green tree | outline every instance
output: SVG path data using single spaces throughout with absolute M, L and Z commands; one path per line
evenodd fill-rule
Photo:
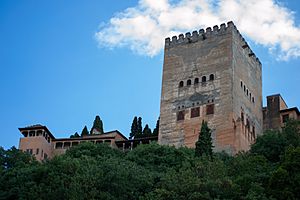
M 196 143 L 195 155 L 198 157 L 200 157 L 204 155 L 209 157 L 212 158 L 213 151 L 212 150 L 213 147 L 211 135 L 211 129 L 208 127 L 207 122 L 203 120 L 202 122 L 201 129 L 199 135 L 198 141 Z
M 135 116 L 132 123 L 131 128 L 130 139 L 134 138 L 136 136 L 138 132 L 138 121 L 137 116 Z
M 75 132 L 74 134 L 69 137 L 72 138 L 77 138 L 81 136 L 77 133 L 79 132 Z
M 93 125 L 91 131 L 91 135 L 93 130 L 94 129 L 95 129 L 101 134 L 105 133 L 104 132 L 103 127 L 103 123 L 100 117 L 98 115 L 95 117 L 95 121 L 94 119 Z
M 143 131 L 142 126 L 142 119 L 143 118 L 139 117 L 137 123 L 137 132 L 135 136 L 137 138 L 141 138 L 142 136 L 142 129 Z
M 153 136 L 158 136 L 159 132 L 159 125 L 160 119 L 159 117 L 156 123 L 156 126 L 153 131 Z
M 88 132 L 87 126 L 84 126 L 84 127 L 81 133 L 81 136 L 88 135 L 89 135 L 89 130 Z
M 150 137 L 152 134 L 152 132 L 148 125 L 149 124 L 146 124 L 143 130 L 142 138 L 143 137 Z
M 272 162 L 276 162 L 280 161 L 280 157 L 284 152 L 285 149 L 287 145 L 287 143 L 286 139 L 282 133 L 275 131 L 267 131 L 262 135 L 257 137 L 256 142 L 252 145 L 251 146 L 250 153 L 258 155 L 262 155 L 270 161 Z

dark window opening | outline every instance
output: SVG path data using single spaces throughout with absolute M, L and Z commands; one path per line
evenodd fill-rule
M 34 137 L 35 136 L 35 132 L 34 131 L 30 131 L 29 133 L 29 137 Z
M 202 76 L 202 82 L 206 82 L 206 76 Z
M 177 114 L 177 121 L 184 120 L 184 115 L 185 115 L 184 111 L 179 111 Z
M 39 153 L 39 148 L 37 148 L 36 151 L 36 155 L 40 154 Z
M 63 144 L 62 142 L 57 142 L 55 148 L 57 149 L 61 149 Z
M 33 149 L 26 149 L 26 152 L 32 155 L 33 153 Z
M 214 74 L 210 74 L 209 79 L 210 81 L 214 80 Z
M 194 84 L 198 84 L 199 82 L 199 78 L 195 78 L 194 80 Z
M 191 118 L 198 117 L 200 116 L 200 107 L 195 107 L 197 108 L 192 108 L 191 111 Z
M 252 128 L 252 132 L 254 139 L 255 137 L 255 126 L 253 126 Z
M 253 104 L 255 101 L 253 96 L 252 99 Z
M 69 148 L 71 145 L 71 143 L 69 142 L 65 142 L 64 144 L 64 148 Z
M 251 92 L 250 95 L 250 101 L 252 97 L 252 96 Z
M 240 85 L 241 83 L 241 89 L 243 86 L 243 82 L 241 80 Z
M 187 80 L 187 86 L 190 86 L 191 84 L 191 80 L 189 80 L 191 79 Z
M 183 87 L 184 85 L 184 83 L 185 82 L 181 81 L 180 80 L 179 87 Z
M 282 119 L 283 123 L 286 123 L 289 119 L 289 114 L 284 114 L 286 115 L 282 115 Z
M 45 152 L 44 154 L 44 159 L 47 159 L 48 157 L 48 156 Z
M 214 104 L 209 104 L 211 105 L 207 105 L 206 108 L 206 113 L 207 115 L 214 114 Z
M 246 90 L 246 88 L 244 84 L 244 93 Z
M 245 113 L 241 112 L 241 120 L 243 124 L 244 122 L 244 114 Z
M 247 97 L 248 95 L 248 88 L 246 91 Z
M 78 142 L 72 142 L 72 146 L 75 146 L 79 144 Z

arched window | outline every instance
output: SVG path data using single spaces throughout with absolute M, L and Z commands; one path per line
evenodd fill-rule
M 199 82 L 199 78 L 195 78 L 194 80 L 194 84 L 198 84 Z
M 215 80 L 214 79 L 214 74 L 210 74 L 209 79 L 211 81 Z
M 181 81 L 180 80 L 179 87 L 183 87 L 184 85 L 184 83 L 185 82 Z
M 206 76 L 202 76 L 202 82 L 206 82 Z
M 191 84 L 191 80 L 189 80 L 191 79 L 187 80 L 187 86 L 190 86 Z
M 246 91 L 247 97 L 248 95 L 248 88 Z
M 240 80 L 241 88 L 243 87 L 243 82 L 241 81 Z

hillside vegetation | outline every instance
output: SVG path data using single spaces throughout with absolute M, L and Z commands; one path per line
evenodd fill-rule
M 6 150 L 0 147 L 0 199 L 93 199 L 126 200 L 130 199 L 151 200 L 162 200 L 235 199 L 256 200 L 279 199 L 300 199 L 300 141 L 299 122 L 290 121 L 281 132 L 268 131 L 264 135 L 259 137 L 249 152 L 242 152 L 233 157 L 223 153 L 215 153 L 211 156 L 195 156 L 195 150 L 186 148 L 177 149 L 173 147 L 161 146 L 157 144 L 141 145 L 129 152 L 123 152 L 102 144 L 83 143 L 68 150 L 66 154 L 41 163 L 37 162 L 31 156 L 13 148 Z

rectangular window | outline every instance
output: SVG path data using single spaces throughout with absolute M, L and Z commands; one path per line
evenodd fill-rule
M 191 118 L 199 117 L 200 115 L 200 107 L 195 107 L 197 108 L 192 108 L 191 111 Z
M 286 123 L 289 119 L 289 114 L 284 114 L 286 115 L 282 115 L 282 119 L 283 123 Z
M 177 114 L 177 121 L 179 121 L 184 120 L 185 112 L 183 109 L 181 112 L 180 110 Z
M 211 105 L 206 105 L 206 113 L 207 115 L 214 114 L 214 104 L 209 104 Z
M 48 156 L 45 152 L 44 154 L 44 159 L 47 159 L 48 157 Z
M 39 148 L 37 148 L 36 151 L 36 155 L 40 154 L 39 153 Z

